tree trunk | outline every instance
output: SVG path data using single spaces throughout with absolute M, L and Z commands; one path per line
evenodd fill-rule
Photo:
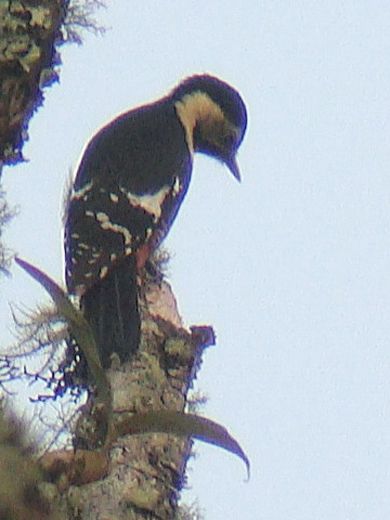
M 185 481 L 186 464 L 191 453 L 192 441 L 166 434 L 144 434 L 116 439 L 110 451 L 106 476 L 101 480 L 81 486 L 71 486 L 56 493 L 56 507 L 64 518 L 88 519 L 92 518 L 139 519 L 175 519 L 179 493 Z M 153 410 L 170 410 L 183 411 L 186 405 L 188 392 L 199 368 L 203 349 L 214 342 L 213 331 L 207 327 L 193 327 L 190 333 L 183 328 L 171 288 L 165 281 L 160 284 L 152 284 L 144 288 L 141 305 L 142 315 L 142 335 L 139 353 L 129 362 L 108 370 L 112 390 L 115 415 L 142 413 Z M 76 445 L 84 449 L 95 449 L 99 439 L 90 413 L 93 408 L 93 401 L 85 406 L 85 412 L 79 421 L 76 430 Z

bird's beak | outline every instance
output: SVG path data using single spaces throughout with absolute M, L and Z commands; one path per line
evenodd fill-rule
M 241 182 L 241 178 L 239 169 L 236 158 L 233 154 L 233 156 L 229 158 L 226 162 L 227 165 L 231 172 L 238 181 Z

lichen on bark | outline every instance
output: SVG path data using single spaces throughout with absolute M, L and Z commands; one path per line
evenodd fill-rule
M 13 164 L 23 159 L 22 150 L 23 143 L 27 137 L 27 127 L 30 118 L 43 99 L 42 88 L 57 78 L 55 67 L 58 62 L 54 42 L 61 37 L 60 28 L 65 16 L 65 9 L 67 2 L 63 0 L 42 0 L 38 2 L 31 0 L 22 1 L 10 0 L 0 2 L 0 164 Z

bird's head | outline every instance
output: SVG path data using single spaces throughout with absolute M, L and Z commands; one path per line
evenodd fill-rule
M 185 130 L 187 143 L 191 152 L 201 152 L 212 156 L 224 162 L 236 178 L 240 181 L 240 174 L 236 159 L 236 154 L 244 136 L 247 123 L 247 114 L 245 105 L 239 93 L 226 83 L 211 75 L 195 75 L 186 79 L 174 90 L 172 94 L 178 116 Z

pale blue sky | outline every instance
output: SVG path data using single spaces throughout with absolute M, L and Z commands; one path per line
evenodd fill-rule
M 163 95 L 183 77 L 195 72 L 212 72 L 237 87 L 248 104 L 249 128 L 239 156 L 243 180 L 240 186 L 224 167 L 208 158 L 198 156 L 189 193 L 166 244 L 173 254 L 169 274 L 186 324 L 214 324 L 219 344 L 207 351 L 197 384 L 210 398 L 204 413 L 227 426 L 247 451 L 252 463 L 252 480 L 244 485 L 245 472 L 241 462 L 225 452 L 196 443 L 199 458 L 191 465 L 190 482 L 209 520 L 382 520 L 390 516 L 390 4 L 386 1 L 248 1 L 145 1 L 139 4 L 118 0 L 98 14 L 100 22 L 112 28 L 103 38 L 86 37 L 85 46 L 62 49 L 61 83 L 48 91 L 45 103 L 30 124 L 31 139 L 24 151 L 30 162 L 5 172 L 4 181 L 11 202 L 20 205 L 22 211 L 7 234 L 8 242 L 23 256 L 59 280 L 63 277 L 60 211 L 64 181 L 89 136 L 103 123 L 120 111 Z M 6 300 L 34 303 L 43 293 L 16 267 L 13 280 L 1 280 L 1 323 L 8 322 Z

